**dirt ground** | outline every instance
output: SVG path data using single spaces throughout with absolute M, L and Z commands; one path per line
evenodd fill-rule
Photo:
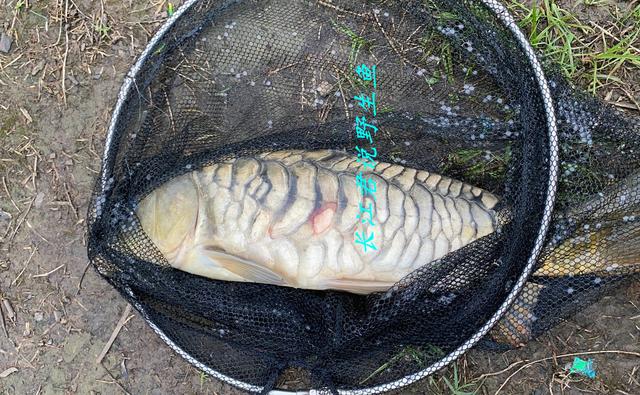
M 102 362 L 95 362 L 125 310 L 126 302 L 91 269 L 87 271 L 85 220 L 88 201 L 99 166 L 107 126 L 123 77 L 154 31 L 167 16 L 166 1 L 66 0 L 0 0 L 0 31 L 10 31 L 14 42 L 8 55 L 0 52 L 0 279 L 6 334 L 0 329 L 0 394 L 232 394 L 241 392 L 201 374 L 164 344 L 136 313 L 131 313 Z M 483 393 L 523 394 L 640 393 L 640 283 L 616 291 L 524 348 L 501 354 L 472 351 L 455 367 L 460 378 L 459 390 Z M 565 375 L 565 366 L 574 353 L 594 359 L 598 375 L 594 380 Z M 404 390 L 400 393 L 451 393 L 442 376 L 452 381 L 454 368 Z M 630 86 L 638 101 L 638 84 Z

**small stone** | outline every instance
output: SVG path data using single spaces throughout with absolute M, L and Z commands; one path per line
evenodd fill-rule
M 7 53 L 10 51 L 13 39 L 5 33 L 3 31 L 0 36 L 0 52 Z
M 36 322 L 39 322 L 43 320 L 44 318 L 44 317 L 43 313 L 39 312 L 37 312 L 34 314 L 34 318 Z
M 7 223 L 11 220 L 12 216 L 11 214 L 0 209 L 0 224 L 5 222 Z
M 39 192 L 36 196 L 35 201 L 34 199 L 34 204 L 36 208 L 40 208 L 42 205 L 44 201 L 45 194 L 43 192 Z
M 34 66 L 31 72 L 32 77 L 33 76 L 37 75 L 40 71 L 42 71 L 45 65 L 45 61 L 43 58 L 41 61 Z

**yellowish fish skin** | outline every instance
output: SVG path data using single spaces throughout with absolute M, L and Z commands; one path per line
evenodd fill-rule
M 499 198 L 488 192 L 440 175 L 381 162 L 364 174 L 376 182 L 374 227 L 362 223 L 358 216 L 372 201 L 372 197 L 363 198 L 356 181 L 357 173 L 364 170 L 355 155 L 333 150 L 266 152 L 251 158 L 245 157 L 231 159 L 176 177 L 153 191 L 139 203 L 137 214 L 145 232 L 173 267 L 195 274 L 219 280 L 256 282 L 310 289 L 334 289 L 363 294 L 386 290 L 412 271 L 494 231 L 496 226 L 495 208 Z M 365 252 L 354 240 L 354 233 L 363 229 L 373 233 L 377 250 Z
M 624 220 L 624 213 L 637 213 L 637 208 L 620 206 L 620 213 L 607 213 L 607 222 L 602 224 L 597 216 L 557 245 L 549 244 L 540 257 L 538 268 L 533 272 L 533 279 L 587 275 L 606 276 L 629 275 L 640 272 L 640 224 Z M 502 319 L 489 333 L 495 341 L 517 347 L 522 346 L 532 338 L 532 330 L 535 320 L 534 310 L 539 300 L 539 296 L 547 286 L 533 282 L 526 282 L 523 290 L 509 310 Z M 616 196 L 610 192 L 607 196 Z

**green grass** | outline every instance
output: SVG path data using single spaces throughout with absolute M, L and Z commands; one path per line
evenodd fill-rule
M 350 69 L 354 68 L 359 54 L 362 49 L 371 48 L 371 43 L 363 37 L 361 36 L 345 25 L 339 23 L 332 20 L 332 24 L 335 30 L 340 33 L 346 36 L 350 40 L 351 44 L 351 50 L 349 58 Z
M 437 56 L 439 59 L 438 64 L 441 68 L 436 70 L 430 75 L 425 75 L 425 79 L 428 85 L 434 85 L 441 81 L 445 80 L 451 83 L 454 82 L 454 53 L 449 42 L 446 41 L 441 37 L 433 32 L 431 32 L 420 39 L 419 43 L 423 51 L 421 58 L 421 63 L 428 63 L 428 58 L 432 56 Z
M 368 376 L 359 383 L 359 385 L 363 385 L 373 378 L 377 376 L 395 365 L 403 361 L 410 361 L 416 364 L 421 368 L 425 368 L 429 362 L 433 361 L 433 359 L 444 357 L 444 353 L 438 346 L 429 346 L 423 349 L 422 347 L 406 346 L 390 359 L 375 370 Z
M 620 37 L 617 43 L 609 47 L 605 41 L 605 47 L 601 52 L 586 54 L 593 59 L 592 61 L 592 78 L 588 89 L 594 94 L 605 82 L 612 80 L 622 83 L 620 79 L 612 75 L 626 63 L 628 63 L 640 69 L 640 51 L 634 47 L 634 43 L 640 38 L 640 26 L 638 29 Z
M 95 24 L 94 28 L 96 32 L 99 35 L 100 39 L 106 40 L 110 39 L 110 35 L 112 31 L 112 28 L 106 24 L 99 20 L 98 19 Z
M 593 33 L 593 28 L 582 23 L 569 11 L 558 6 L 555 2 L 548 0 L 543 0 L 538 5 L 530 8 L 525 4 L 517 1 L 511 1 L 511 9 L 524 14 L 519 23 L 520 27 L 529 31 L 529 41 L 533 47 L 540 50 L 548 57 L 556 63 L 567 77 L 572 78 L 577 73 L 581 48 L 586 45 L 576 33 L 589 34 Z
M 338 83 L 341 87 L 343 83 L 348 85 L 356 92 L 360 90 L 369 88 L 366 83 L 355 74 L 355 69 L 358 58 L 362 50 L 370 49 L 373 44 L 360 35 L 358 34 L 348 27 L 332 20 L 331 22 L 334 29 L 339 33 L 345 36 L 349 39 L 351 47 L 349 57 L 349 70 L 345 72 L 339 72 L 340 76 Z
M 473 382 L 469 383 L 463 383 L 459 376 L 457 364 L 453 364 L 453 373 L 450 381 L 446 376 L 443 376 L 443 379 L 446 385 L 453 395 L 475 395 L 479 389 L 477 385 Z
M 573 9 L 580 4 L 591 7 L 599 7 L 611 13 L 611 24 L 604 27 L 597 25 L 594 21 L 582 20 L 571 10 L 562 7 L 551 0 L 541 0 L 530 6 L 520 1 L 513 0 L 509 2 L 510 9 L 520 18 L 519 26 L 528 32 L 531 44 L 543 54 L 548 64 L 553 64 L 569 79 L 576 82 L 583 80 L 591 93 L 595 94 L 613 81 L 623 86 L 623 82 L 618 75 L 624 67 L 640 68 L 640 29 L 636 27 L 640 20 L 640 4 L 621 16 L 616 8 L 601 0 L 584 0 L 575 5 Z
M 205 382 L 208 376 L 202 371 L 199 372 L 199 378 L 200 388 L 202 391 Z
M 432 376 L 429 379 L 429 394 L 456 395 L 476 395 L 480 390 L 483 382 L 469 381 L 460 374 L 458 366 L 458 363 L 454 363 L 445 373 L 441 374 L 439 378 Z
M 511 158 L 511 150 L 508 145 L 502 152 L 488 152 L 482 149 L 462 149 L 451 153 L 446 157 L 442 166 L 442 173 L 449 176 L 462 178 L 464 181 L 473 185 L 499 185 L 503 182 L 507 172 L 507 167 Z
M 23 11 L 22 10 L 26 5 L 26 1 L 24 0 L 18 0 L 15 5 L 14 7 L 17 12 Z

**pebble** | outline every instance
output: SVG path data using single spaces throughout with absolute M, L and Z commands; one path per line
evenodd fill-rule
M 44 201 L 45 194 L 43 192 L 39 192 L 36 196 L 34 203 L 35 207 L 38 208 L 42 207 L 42 205 Z
M 13 41 L 11 37 L 5 33 L 3 31 L 0 35 L 0 52 L 7 53 L 9 53 Z
M 11 214 L 0 209 L 0 223 L 7 222 L 7 223 L 11 220 L 12 216 Z
M 34 314 L 34 318 L 36 322 L 39 322 L 43 320 L 44 318 L 44 317 L 43 313 L 39 312 L 37 312 Z
M 34 66 L 31 72 L 32 77 L 33 76 L 37 75 L 40 71 L 42 71 L 45 65 L 45 61 L 43 58 L 41 61 Z

